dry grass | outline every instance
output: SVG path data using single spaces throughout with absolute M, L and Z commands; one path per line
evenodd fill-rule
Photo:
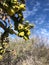
M 39 41 L 39 38 L 34 38 L 36 39 L 27 40 L 29 41 L 19 40 L 20 41 L 16 40 L 15 42 L 15 39 L 13 43 L 11 40 L 10 45 L 10 49 L 12 50 L 9 54 L 5 54 L 4 57 L 4 62 L 1 62 L 0 65 L 8 65 L 10 64 L 11 65 L 49 65 L 49 48 L 47 48 L 44 44 L 47 42 L 42 43 L 44 42 L 40 39 Z M 8 64 L 8 60 L 9 62 L 9 64 Z M 9 55 L 9 56 L 8 57 L 8 55 Z M 3 64 L 1 64 L 1 63 L 2 63 Z

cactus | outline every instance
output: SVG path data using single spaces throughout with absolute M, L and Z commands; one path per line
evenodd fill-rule
M 3 51 L 6 48 L 4 43 L 4 39 L 7 38 L 9 36 L 9 34 L 14 34 L 25 39 L 25 40 L 28 40 L 29 39 L 29 36 L 31 32 L 30 32 L 30 29 L 34 27 L 34 25 L 31 24 L 29 24 L 29 22 L 26 21 L 26 22 L 24 22 L 26 20 L 24 19 L 23 14 L 22 12 L 26 10 L 25 0 L 20 0 L 19 2 L 18 0 L 2 0 L 0 1 L 0 13 L 1 15 L 0 15 L 1 17 L 0 18 L 2 21 L 0 21 L 0 27 L 4 29 L 4 33 L 1 35 L 1 45 L 2 45 Z M 11 27 L 12 23 L 10 23 L 11 21 L 10 21 L 10 17 L 14 21 L 14 30 L 12 29 L 12 27 Z M 7 22 L 9 23 L 9 26 L 7 25 Z M 8 19 L 8 21 L 6 22 L 6 19 Z M 18 33 L 14 32 L 17 31 Z M 17 16 L 14 15 L 17 14 Z M 3 53 L 1 54 L 2 55 Z M 2 22 L 2 21 L 4 21 Z M 15 31 L 14 31 L 15 30 Z M 5 42 L 6 43 L 6 42 Z M 1 52 L 1 51 L 0 51 Z

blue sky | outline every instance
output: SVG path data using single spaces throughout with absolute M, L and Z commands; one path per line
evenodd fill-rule
M 31 36 L 32 37 L 34 35 L 40 35 L 38 36 L 48 37 L 49 39 L 49 0 L 26 0 L 26 11 L 23 12 L 24 18 L 29 21 L 31 22 L 29 23 L 34 23 L 35 25 L 34 29 L 32 29 L 31 33 L 32 31 Z M 1 28 L 0 30 L 1 32 Z
M 49 38 L 49 0 L 26 0 L 26 11 L 22 14 L 24 14 L 24 17 L 25 19 L 30 21 L 30 23 L 34 23 L 35 25 L 34 29 L 32 29 L 32 32 L 31 37 L 32 35 L 33 34 L 42 36 L 47 37 Z

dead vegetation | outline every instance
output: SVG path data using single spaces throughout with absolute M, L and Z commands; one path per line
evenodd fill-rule
M 42 40 L 42 38 L 40 39 L 36 37 L 36 38 L 28 40 L 29 41 L 19 40 L 14 39 L 13 43 L 11 39 L 10 44 L 10 50 L 13 50 L 7 54 L 7 52 L 4 56 L 4 57 L 3 61 L 0 61 L 0 65 L 10 65 L 8 64 L 13 65 L 49 65 L 49 47 L 46 46 L 45 44 L 46 44 L 45 40 Z

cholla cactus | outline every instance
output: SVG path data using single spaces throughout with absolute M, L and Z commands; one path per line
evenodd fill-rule
M 10 34 L 14 34 L 20 37 L 22 37 L 26 40 L 30 39 L 29 38 L 30 33 L 30 29 L 34 27 L 35 26 L 31 24 L 30 25 L 28 21 L 24 22 L 25 20 L 23 16 L 23 13 L 22 12 L 26 10 L 25 0 L 18 0 L 20 1 L 16 0 L 1 0 L 0 3 L 0 18 L 2 21 L 0 21 L 0 27 L 4 29 L 4 32 L 1 36 L 1 44 L 3 48 L 3 50 L 6 48 L 4 44 L 4 39 L 8 37 L 10 32 Z M 14 22 L 14 30 L 12 28 L 11 25 L 13 25 L 9 22 L 11 22 L 10 20 L 11 18 Z M 9 27 L 8 27 L 7 23 L 8 21 L 9 25 Z M 14 31 L 15 30 L 19 33 L 17 33 Z M 7 18 L 9 20 L 6 22 Z M 16 13 L 17 16 L 15 16 Z M 3 21 L 3 23 L 1 22 Z

